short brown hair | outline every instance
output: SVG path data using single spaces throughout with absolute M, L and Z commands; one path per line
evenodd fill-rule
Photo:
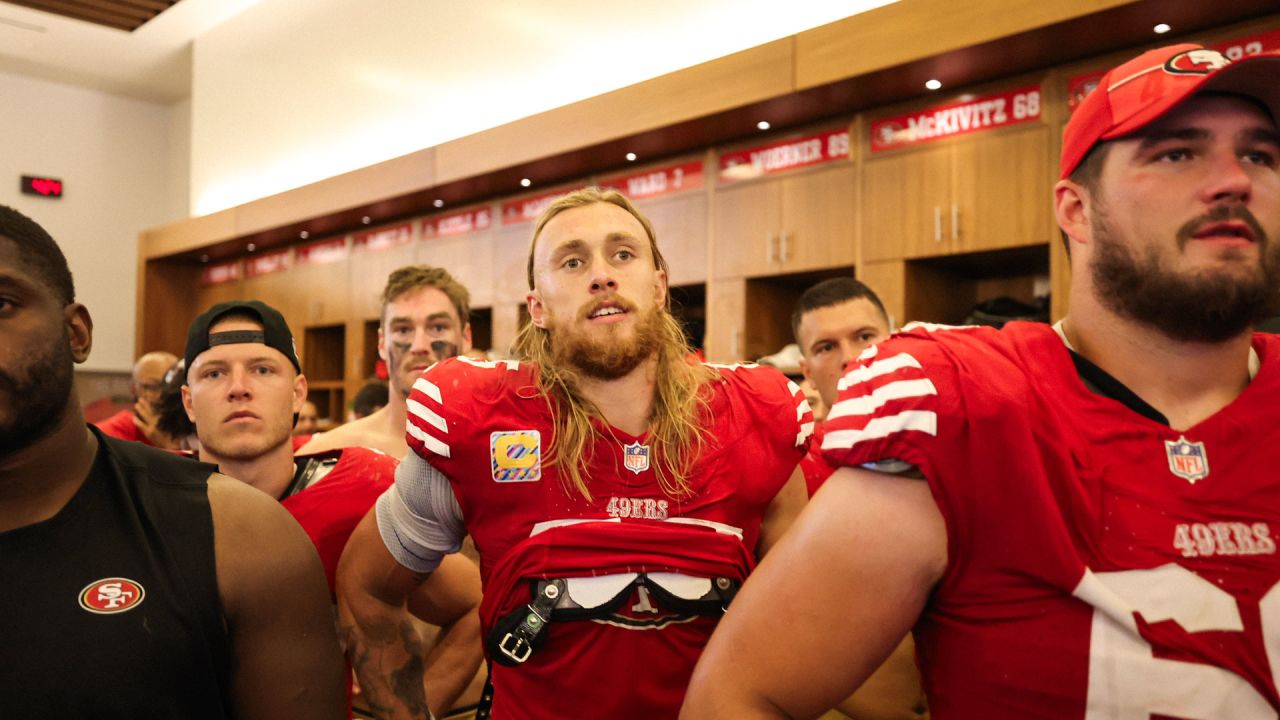
M 442 268 L 425 265 L 412 265 L 399 268 L 390 273 L 381 296 L 380 322 L 385 322 L 387 305 L 404 294 L 423 288 L 436 288 L 448 297 L 458 314 L 459 321 L 464 328 L 469 324 L 470 296 L 467 288 L 451 276 L 449 272 Z
M 530 291 L 534 289 L 534 253 L 537 240 L 547 223 L 557 215 L 566 210 L 601 203 L 612 204 L 621 208 L 637 219 L 645 230 L 654 260 L 655 268 L 669 274 L 667 264 L 657 245 L 655 232 L 650 222 L 630 201 L 624 194 L 612 189 L 605 189 L 595 186 L 588 186 L 559 197 L 544 210 L 535 222 L 527 265 L 527 278 Z
M 1111 142 L 1099 142 L 1092 147 L 1069 175 L 1068 179 L 1082 187 L 1089 192 L 1091 196 L 1096 198 L 1100 182 L 1103 166 L 1112 146 Z M 1069 259 L 1070 257 L 1070 240 L 1065 231 L 1060 231 L 1064 248 Z

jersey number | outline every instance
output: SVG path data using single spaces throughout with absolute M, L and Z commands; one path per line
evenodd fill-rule
M 1198 720 L 1278 718 L 1275 710 L 1263 695 L 1238 674 L 1216 666 L 1154 657 L 1150 644 L 1140 635 L 1132 613 L 1137 612 L 1149 623 L 1174 620 L 1188 633 L 1244 630 L 1237 603 L 1229 593 L 1179 565 L 1169 564 L 1154 569 L 1096 573 L 1087 570 L 1074 594 L 1094 606 L 1092 627 L 1086 720 L 1147 720 L 1153 714 Z M 1267 658 L 1274 681 L 1280 658 L 1280 637 L 1268 632 L 1268 627 L 1280 631 L 1280 583 L 1270 589 L 1259 603 Z

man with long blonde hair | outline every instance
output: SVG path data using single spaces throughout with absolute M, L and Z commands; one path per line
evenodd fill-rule
M 366 691 L 377 685 L 393 717 L 415 717 L 394 697 L 395 673 L 413 661 L 395 634 L 404 595 L 470 532 L 480 553 L 485 592 L 481 613 L 494 688 L 491 694 L 495 718 L 588 717 L 672 717 L 678 711 L 693 664 L 738 585 L 805 503 L 803 480 L 796 468 L 812 426 L 812 416 L 799 388 L 771 368 L 698 365 L 668 307 L 667 269 L 648 221 L 620 193 L 587 187 L 556 200 L 535 223 L 528 267 L 530 322 L 514 343 L 524 362 L 488 363 L 459 358 L 433 365 L 415 384 L 408 403 L 410 448 L 393 485 L 354 537 L 340 572 L 343 619 L 352 652 L 364 654 L 383 674 L 361 679 Z

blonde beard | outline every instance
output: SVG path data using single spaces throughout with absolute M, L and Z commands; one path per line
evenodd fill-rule
M 655 356 L 663 339 L 661 314 L 666 310 L 656 305 L 639 315 L 631 337 L 619 337 L 621 330 L 617 325 L 604 327 L 606 333 L 588 333 L 569 326 L 560 327 L 553 321 L 550 325 L 552 360 L 560 368 L 572 368 L 579 374 L 588 378 L 603 380 L 613 380 L 626 376 L 646 360 Z

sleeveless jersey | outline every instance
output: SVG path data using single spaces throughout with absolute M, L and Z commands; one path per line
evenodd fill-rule
M 303 486 L 281 499 L 282 506 L 290 512 L 310 538 L 322 561 L 331 596 L 334 592 L 337 564 L 352 532 L 377 499 L 393 482 L 398 460 L 378 451 L 360 447 L 348 447 L 342 449 L 294 457 Z
M 496 363 L 454 358 L 434 365 L 416 382 L 409 400 L 408 445 L 448 478 L 480 555 L 486 599 L 512 593 L 508 579 L 495 579 L 494 571 L 517 545 L 546 529 L 584 521 L 637 522 L 699 527 L 731 536 L 753 554 L 765 510 L 794 470 L 812 427 L 812 415 L 800 389 L 775 370 L 753 366 L 716 367 L 716 378 L 708 385 L 710 409 L 705 449 L 690 473 L 691 495 L 677 500 L 659 489 L 647 436 L 633 436 L 599 423 L 584 466 L 593 500 L 566 489 L 547 455 L 555 440 L 548 402 L 538 394 L 535 368 L 515 362 Z M 684 617 L 663 607 L 647 592 L 637 589 L 611 618 L 550 623 L 546 644 L 523 666 L 493 665 L 494 718 L 604 717 L 615 718 L 674 717 L 678 712 L 692 669 L 716 621 L 711 616 Z M 613 575 L 653 570 L 627 552 L 609 559 L 593 558 L 594 568 L 579 568 L 579 574 Z M 547 570 L 563 566 L 567 551 L 552 544 L 541 562 Z M 698 575 L 696 548 L 665 562 L 684 565 L 689 574 Z
M 1280 670 L 1280 563 L 1274 537 L 1280 526 L 1280 337 L 1257 334 L 1252 342 L 1262 364 L 1250 386 L 1229 406 L 1186 431 L 1176 431 L 1084 386 L 1059 335 L 1048 325 L 1014 322 L 1002 329 L 918 327 L 866 352 L 841 380 L 841 396 L 827 420 L 824 454 L 835 465 L 855 466 L 896 458 L 921 470 L 946 523 L 949 564 L 916 628 L 917 645 L 933 718 L 1276 718 L 1276 675 Z
M 207 498 L 207 477 L 217 469 L 145 446 L 109 438 L 96 431 L 100 445 L 94 464 L 83 485 L 53 518 L 0 534 L 0 577 L 8 579 L 8 590 L 0 595 L 0 707 L 5 718 L 228 718 L 229 647 L 222 622 L 214 555 L 212 519 Z

